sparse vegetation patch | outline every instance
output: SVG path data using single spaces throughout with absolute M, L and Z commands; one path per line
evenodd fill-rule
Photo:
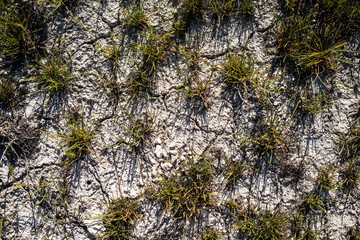
M 105 228 L 103 232 L 100 237 L 102 239 L 116 240 L 121 239 L 129 239 L 132 233 L 132 230 L 136 221 L 141 220 L 140 211 L 141 207 L 138 201 L 141 196 L 134 200 L 122 198 L 122 195 L 120 199 L 111 199 L 106 205 L 108 212 L 104 215 L 98 216 L 102 221 L 103 227 Z
M 180 170 L 167 177 L 163 177 L 163 180 L 158 183 L 159 187 L 159 192 L 155 195 L 158 199 L 164 202 L 166 206 L 165 211 L 172 211 L 172 218 L 178 218 L 185 219 L 188 221 L 191 219 L 196 219 L 202 208 L 216 205 L 215 204 L 215 200 L 211 191 L 211 187 L 213 176 L 213 169 L 209 160 L 205 155 L 198 155 L 194 151 L 192 154 L 187 156 L 187 162 L 183 163 Z
M 66 53 L 65 49 L 64 42 L 60 40 L 58 47 L 54 47 L 49 54 L 46 55 L 45 59 L 38 61 L 36 66 L 34 66 L 37 75 L 27 80 L 34 82 L 38 85 L 39 89 L 38 91 L 42 92 L 45 96 L 45 105 L 49 97 L 56 96 L 57 102 L 59 101 L 60 94 L 68 90 L 71 90 L 71 83 L 76 80 L 75 76 L 72 74 L 71 67 L 71 58 Z
M 256 207 L 252 205 L 246 206 L 248 207 L 243 207 L 240 211 L 236 213 L 237 220 L 237 224 L 235 228 L 238 229 L 247 236 L 253 239 L 276 240 L 283 239 L 287 239 L 287 230 L 289 226 L 288 213 L 277 210 L 273 212 L 267 209 L 263 210 Z

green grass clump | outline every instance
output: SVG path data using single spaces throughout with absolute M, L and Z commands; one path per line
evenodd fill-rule
M 350 162 L 360 157 L 360 118 L 357 118 L 352 125 L 349 132 L 347 133 L 343 133 L 343 134 L 339 140 L 342 145 L 341 148 L 340 153 L 339 153 L 342 159 L 347 162 Z
M 302 42 L 303 35 L 305 35 L 307 28 L 308 30 L 309 21 L 307 16 L 290 16 L 290 17 L 278 22 L 278 27 L 276 37 L 277 35 L 277 40 L 279 55 L 285 59 L 292 53 L 294 47 Z
M 47 236 L 55 235 L 56 231 L 59 238 L 59 233 L 63 233 L 62 239 L 68 239 L 67 233 L 65 230 L 65 225 L 73 220 L 72 218 L 73 214 L 72 210 L 75 210 L 70 205 L 71 201 L 69 195 L 69 190 L 66 178 L 66 176 L 57 176 L 57 178 L 54 177 L 54 171 L 50 171 L 51 179 L 48 179 L 44 177 L 39 177 L 34 174 L 33 175 L 35 178 L 35 182 L 31 184 L 16 184 L 13 188 L 22 188 L 27 191 L 29 195 L 27 199 L 30 200 L 30 205 L 34 212 L 36 211 L 36 215 L 42 219 L 46 220 L 48 222 L 52 225 L 52 228 L 47 230 Z M 68 170 L 63 169 L 62 173 L 64 173 Z
M 64 151 L 65 155 L 65 160 L 61 165 L 69 165 L 73 163 L 82 157 L 85 153 L 89 152 L 94 153 L 90 146 L 91 140 L 95 137 L 94 128 L 94 123 L 90 125 L 86 125 L 83 115 L 79 116 L 79 113 L 68 112 L 68 117 L 64 118 L 67 119 L 65 124 L 68 129 L 68 132 L 60 134 L 52 134 L 48 136 L 52 137 L 57 140 L 64 142 L 62 145 L 67 145 Z
M 359 165 L 360 157 L 360 118 L 357 118 L 353 123 L 348 133 L 342 133 L 342 136 L 338 140 L 341 144 L 341 148 L 339 154 L 341 159 L 345 165 L 341 168 L 340 173 L 340 187 L 341 191 L 348 193 L 350 200 L 352 193 L 358 194 L 354 191 L 360 183 L 360 169 Z
M 340 172 L 341 181 L 340 184 L 341 189 L 343 192 L 347 192 L 349 197 L 352 192 L 356 189 L 356 187 L 360 185 L 360 168 L 358 160 L 354 159 L 348 163 L 347 164 Z
M 319 73 L 323 72 L 327 70 L 337 70 L 336 62 L 341 60 L 341 53 L 346 51 L 342 49 L 346 44 L 346 42 L 342 40 L 337 40 L 336 33 L 332 29 L 331 26 L 322 27 L 322 31 L 316 34 L 315 30 L 312 30 L 303 37 L 303 44 L 297 43 L 292 46 L 292 51 L 289 56 L 294 60 L 297 66 L 303 71 L 311 70 L 312 72 Z
M 244 208 L 237 213 L 237 224 L 235 228 L 239 230 L 247 236 L 252 239 L 267 240 L 276 240 L 287 239 L 287 230 L 289 225 L 288 214 L 281 211 L 282 210 L 276 210 L 274 213 L 267 209 L 262 210 L 250 204 L 249 206 Z
M 210 162 L 206 158 L 204 155 L 198 155 L 194 150 L 192 154 L 187 156 L 187 162 L 183 163 L 180 170 L 168 177 L 163 177 L 163 180 L 158 183 L 160 188 L 156 195 L 158 199 L 163 201 L 166 206 L 165 211 L 172 211 L 172 218 L 186 219 L 187 222 L 191 218 L 196 220 L 196 217 L 200 212 L 202 208 L 215 205 L 215 201 L 211 189 L 211 185 L 213 178 L 213 169 Z
M 289 100 L 282 105 L 278 109 L 274 109 L 271 104 L 269 99 L 265 99 L 264 105 L 265 111 L 265 116 L 261 115 L 259 116 L 257 126 L 252 133 L 252 137 L 247 135 L 241 139 L 241 144 L 245 145 L 248 143 L 252 143 L 255 151 L 261 156 L 265 156 L 266 163 L 270 164 L 275 156 L 278 160 L 282 160 L 278 157 L 284 157 L 290 153 L 291 153 L 292 145 L 297 136 L 293 134 L 291 135 L 285 132 L 286 128 L 291 121 L 295 113 L 296 109 L 293 112 L 289 119 L 280 122 L 278 115 L 281 110 L 289 101 Z
M 346 62 L 342 57 L 343 52 L 350 52 L 343 49 L 346 44 L 346 39 L 351 31 L 359 29 L 360 13 L 360 5 L 359 1 L 345 0 L 284 0 L 282 2 L 287 10 L 286 18 L 280 21 L 277 34 L 279 54 L 285 62 L 288 57 L 294 62 L 297 69 L 303 72 L 307 72 L 319 74 L 331 70 L 337 70 L 337 62 L 341 61 Z
M 321 234 L 322 230 L 317 229 L 315 226 L 317 219 L 310 216 L 301 214 L 299 211 L 297 212 L 291 216 L 291 225 L 290 229 L 293 237 L 293 239 L 319 239 L 319 235 Z
M 135 223 L 136 221 L 141 219 L 139 214 L 141 206 L 138 202 L 139 198 L 143 195 L 140 195 L 138 198 L 132 201 L 121 196 L 121 198 L 116 200 L 112 198 L 106 205 L 108 213 L 98 217 L 102 220 L 102 224 L 104 228 L 104 232 L 100 236 L 101 239 L 119 240 L 122 239 L 129 239 Z
M 210 100 L 211 91 L 210 87 L 212 82 L 211 77 L 207 80 L 203 80 L 199 79 L 199 77 L 194 74 L 191 76 L 186 80 L 184 82 L 182 86 L 178 91 L 183 92 L 183 93 L 184 94 L 179 97 L 187 98 L 191 100 L 196 100 L 194 101 L 199 102 L 206 108 L 210 105 L 212 105 L 212 103 Z M 200 109 L 202 109 L 202 106 L 200 106 Z
M 233 54 L 228 54 L 227 58 L 221 65 L 220 72 L 224 81 L 225 82 L 239 87 L 243 89 L 251 88 L 252 86 L 255 70 L 254 63 L 251 57 L 246 55 L 245 51 L 241 51 L 243 52 L 239 55 Z
M 104 93 L 110 96 L 111 96 L 111 100 L 117 100 L 119 99 L 121 95 L 121 91 L 120 86 L 117 82 L 115 76 L 111 76 L 110 79 L 106 78 L 100 78 L 101 80 L 101 84 L 100 84 L 103 88 Z
M 190 21 L 194 19 L 199 19 L 197 18 L 201 17 L 202 12 L 204 11 L 206 7 L 206 3 L 205 0 L 184 0 L 183 3 L 181 10 L 181 14 L 185 17 L 183 17 L 186 22 Z
M 202 51 L 203 50 L 199 49 L 192 50 L 188 48 L 180 47 L 179 50 L 180 56 L 185 62 L 189 71 L 192 72 L 197 72 L 200 66 L 200 63 L 206 61 L 201 57 Z
M 33 189 L 32 194 L 34 198 L 34 206 L 38 207 L 40 212 L 42 212 L 41 210 L 45 210 L 41 214 L 45 214 L 41 217 L 48 219 L 46 220 L 54 221 L 55 225 L 69 221 L 70 213 L 72 209 L 69 204 L 70 203 L 69 190 L 66 180 L 62 179 L 55 179 L 53 175 L 51 180 L 47 180 L 42 177 L 38 179 L 37 184 L 22 187 L 32 187 Z
M 291 225 L 290 229 L 292 234 L 293 239 L 324 239 L 319 237 L 325 235 L 327 227 L 324 223 L 320 228 L 318 224 L 324 219 L 324 215 L 328 215 L 327 209 L 329 200 L 324 199 L 316 187 L 314 190 L 304 196 L 302 201 L 298 204 L 298 208 L 296 212 L 292 216 L 291 221 Z
M 203 109 L 204 106 L 206 108 L 213 103 L 210 100 L 211 95 L 211 91 L 210 87 L 212 83 L 213 70 L 211 70 L 211 76 L 207 79 L 201 79 L 199 76 L 198 71 L 200 68 L 200 63 L 205 61 L 201 56 L 202 52 L 201 49 L 189 50 L 188 48 L 184 48 L 180 47 L 179 50 L 180 56 L 184 61 L 187 66 L 185 69 L 183 69 L 186 74 L 184 78 L 181 74 L 181 78 L 183 79 L 183 84 L 176 90 L 183 93 L 180 97 L 186 98 L 194 101 L 194 102 L 199 109 Z
M 321 197 L 319 193 L 312 191 L 304 197 L 304 198 L 299 205 L 301 214 L 302 213 L 321 213 L 328 214 L 327 209 L 327 205 L 326 200 L 325 200 Z
M 210 228 L 202 232 L 201 239 L 204 240 L 219 240 L 221 236 L 223 233 L 219 231 L 212 228 Z
M 7 104 L 11 106 L 15 95 L 15 87 L 12 81 L 8 78 L 1 78 L 0 81 L 0 104 Z
M 328 166 L 323 168 L 318 171 L 318 175 L 316 179 L 315 178 L 316 189 L 315 189 L 317 193 L 321 193 L 325 192 L 328 193 L 328 192 L 333 190 L 337 187 L 339 187 L 339 185 L 335 183 L 334 174 L 337 170 L 331 165 Z
M 132 5 L 130 6 L 131 10 L 128 10 L 122 9 L 122 11 L 125 17 L 122 21 L 123 23 L 128 25 L 131 26 L 137 30 L 140 30 L 149 27 L 149 24 L 147 20 L 149 16 L 144 13 L 143 5 L 143 1 L 139 0 L 140 1 L 132 1 Z
M 147 65 L 150 73 L 152 73 L 157 70 L 157 65 L 163 60 L 171 43 L 167 34 L 161 36 L 156 33 L 151 29 L 147 34 L 143 33 L 142 36 L 143 36 L 145 40 L 145 44 L 135 44 L 135 51 L 143 55 L 145 64 Z
M 322 23 L 331 22 L 336 29 L 342 28 L 340 29 L 342 36 L 344 36 L 350 32 L 348 31 L 357 30 L 360 26 L 360 5 L 359 1 L 345 0 L 282 0 L 282 2 L 290 14 L 303 15 L 312 12 L 313 17 Z
M 97 51 L 98 51 L 103 54 L 104 57 L 110 61 L 114 71 L 117 70 L 120 64 L 120 60 L 124 57 L 122 54 L 122 52 L 125 47 L 120 47 L 116 40 L 117 37 L 114 37 L 112 34 L 111 39 L 111 44 L 106 46 L 104 48 L 97 44 L 98 48 Z
M 67 90 L 71 90 L 70 84 L 77 79 L 75 77 L 71 71 L 71 59 L 66 54 L 64 46 L 64 42 L 61 41 L 58 48 L 52 48 L 51 52 L 46 56 L 44 60 L 37 62 L 37 66 L 34 67 L 36 71 L 36 76 L 27 80 L 32 81 L 38 85 L 39 89 L 38 91 L 42 92 L 45 96 L 45 101 L 44 103 L 45 105 L 49 97 L 56 96 L 58 102 L 60 94 Z
M 260 154 L 265 156 L 269 158 L 271 163 L 273 156 L 278 154 L 283 155 L 289 152 L 288 148 L 286 145 L 287 140 L 285 134 L 284 136 L 283 131 L 287 124 L 282 125 L 280 121 L 277 118 L 278 111 L 273 112 L 271 108 L 266 110 L 266 121 L 260 123 L 259 128 L 258 136 L 250 140 L 256 144 L 257 150 Z
M 335 98 L 330 97 L 330 92 L 328 91 L 324 93 L 317 94 L 314 96 L 307 90 L 305 90 L 300 93 L 300 102 L 299 109 L 300 109 L 306 114 L 312 117 L 313 121 L 313 123 L 315 122 L 315 118 L 319 113 L 323 112 L 328 108 L 334 104 Z
M 107 147 L 110 148 L 118 146 L 123 144 L 130 147 L 133 151 L 135 153 L 140 150 L 140 148 L 146 143 L 150 143 L 146 140 L 153 131 L 154 131 L 156 118 L 155 112 L 151 114 L 148 112 L 141 114 L 134 114 L 130 113 L 127 109 L 123 109 L 123 111 L 130 121 L 129 123 L 124 125 L 123 128 L 126 132 L 125 136 L 116 137 L 116 143 Z M 116 118 L 120 119 L 117 115 Z
M 219 22 L 225 18 L 237 13 L 234 11 L 236 6 L 236 1 L 234 0 L 208 0 L 208 3 L 209 7 L 218 18 Z
M 23 56 L 30 53 L 34 51 L 35 47 L 31 37 L 30 31 L 26 28 L 27 19 L 21 13 L 22 10 L 19 4 L 12 4 L 10 0 L 0 0 L 0 13 L 3 13 L 0 16 L 0 54 L 6 57 L 11 56 Z
M 203 13 L 207 6 L 207 4 L 206 0 L 183 0 L 181 5 L 177 13 L 173 18 L 173 25 L 172 23 L 173 32 L 177 37 L 181 37 L 185 36 L 185 34 L 186 30 L 190 27 L 190 23 L 196 19 L 201 19 Z
M 148 71 L 138 64 L 134 64 L 135 69 L 127 76 L 125 84 L 127 87 L 130 94 L 137 97 L 142 92 L 147 92 L 153 85 L 154 84 L 153 77 L 149 75 Z
M 115 74 L 111 74 L 111 76 L 107 77 L 103 77 L 98 74 L 88 73 L 82 73 L 85 75 L 92 81 L 96 83 L 101 88 L 103 92 L 109 96 L 111 101 L 116 101 L 120 99 L 121 95 L 121 86 L 122 85 L 117 82 L 117 77 Z
M 188 26 L 187 22 L 184 20 L 184 16 L 180 15 L 178 16 L 173 16 L 173 19 L 171 27 L 172 27 L 172 32 L 175 36 L 179 38 L 180 37 L 184 37 Z
M 239 3 L 241 11 L 242 11 L 242 15 L 245 17 L 249 17 L 250 16 L 254 13 L 255 9 L 254 4 L 254 0 L 241 0 Z
M 347 43 L 343 40 L 342 40 L 337 29 L 335 29 L 330 25 L 312 26 L 310 16 L 292 16 L 282 22 L 279 23 L 277 34 L 277 38 L 279 54 L 284 60 L 284 61 L 289 58 L 293 61 L 298 69 L 303 72 L 320 73 L 331 70 L 337 70 L 337 62 L 342 61 L 341 56 L 344 51 L 343 48 Z
M 239 179 L 242 177 L 252 173 L 253 172 L 253 168 L 249 165 L 246 164 L 242 162 L 235 162 L 232 158 L 230 159 L 224 159 L 226 164 L 225 169 L 226 177 L 227 175 L 226 182 L 228 187 L 235 188 L 236 185 Z
M 259 136 L 255 138 L 249 139 L 251 141 L 255 143 L 257 152 L 262 156 L 265 156 L 269 158 L 271 163 L 273 157 L 280 149 L 285 151 L 286 152 L 288 151 L 285 145 L 284 146 L 285 139 L 282 135 L 281 133 L 281 129 L 279 123 L 280 122 L 276 122 L 271 119 L 268 124 L 262 125 L 260 127 Z
M 155 114 L 151 115 L 147 113 L 142 115 L 137 119 L 134 118 L 128 111 L 124 110 L 124 111 L 131 121 L 131 123 L 123 128 L 131 135 L 131 139 L 129 145 L 135 149 L 136 149 L 140 146 L 146 142 L 146 139 L 154 129 L 155 123 L 156 117 L 155 119 Z

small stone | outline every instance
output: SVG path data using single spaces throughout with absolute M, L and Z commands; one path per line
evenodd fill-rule
M 176 149 L 177 144 L 173 142 L 174 143 L 172 143 L 169 145 L 169 149 L 172 150 Z
M 161 146 L 159 145 L 157 145 L 155 149 L 155 154 L 157 158 L 161 158 L 163 155 L 163 150 Z
M 161 143 L 161 139 L 158 138 L 154 140 L 154 144 L 156 145 L 160 145 Z
M 171 155 L 176 156 L 177 155 L 177 151 L 171 150 L 173 151 L 169 151 L 168 154 Z
M 151 157 L 149 158 L 152 165 L 153 166 L 158 164 L 157 160 L 154 158 Z
M 172 168 L 172 164 L 169 162 L 164 162 L 162 165 L 162 167 L 166 170 L 170 170 Z

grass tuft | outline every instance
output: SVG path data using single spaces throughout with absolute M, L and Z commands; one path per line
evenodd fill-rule
M 201 239 L 204 240 L 219 240 L 221 236 L 223 233 L 219 231 L 212 228 L 210 228 L 202 232 Z
M 180 56 L 185 62 L 189 71 L 194 72 L 196 72 L 200 67 L 200 63 L 204 62 L 205 60 L 201 57 L 202 53 L 201 47 L 200 49 L 192 50 L 185 47 L 180 47 L 179 50 Z
M 320 231 L 316 231 L 315 225 L 317 221 L 316 222 L 316 218 L 309 216 L 301 214 L 299 211 L 292 215 L 291 220 L 291 225 L 290 229 L 293 237 L 293 239 L 319 239 L 319 235 L 321 234 L 321 229 Z
M 334 39 L 338 39 L 338 36 L 332 36 L 338 34 L 329 26 L 325 26 L 327 27 L 322 27 L 322 31 L 318 33 L 312 30 L 304 36 L 304 41 L 301 45 L 300 43 L 292 46 L 292 51 L 289 56 L 294 60 L 297 66 L 303 71 L 311 70 L 311 72 L 316 73 L 321 73 L 330 70 L 336 71 L 337 67 L 336 62 L 341 61 L 341 53 L 346 51 L 342 49 L 346 44 L 346 42 L 342 40 L 334 41 Z
M 303 112 L 303 113 L 307 114 L 312 117 L 313 121 L 313 123 L 315 122 L 315 118 L 319 113 L 323 112 L 328 108 L 333 105 L 334 105 L 334 101 L 337 99 L 331 97 L 330 94 L 332 94 L 328 91 L 324 93 L 318 94 L 314 96 L 309 91 L 305 90 L 300 93 L 300 102 L 301 100 L 299 107 Z
M 141 92 L 147 92 L 153 85 L 153 77 L 151 76 L 147 76 L 149 75 L 147 71 L 140 66 L 139 64 L 135 63 L 134 65 L 135 69 L 127 76 L 125 85 L 126 85 L 130 94 L 134 96 L 138 96 Z
M 0 104 L 7 104 L 11 106 L 14 99 L 15 93 L 15 88 L 14 84 L 11 79 L 7 78 L 1 78 L 0 81 Z
M 187 98 L 191 100 L 200 101 L 206 109 L 209 105 L 212 105 L 212 102 L 210 100 L 211 93 L 210 88 L 212 82 L 211 79 L 212 75 L 209 80 L 203 80 L 199 79 L 199 77 L 194 74 L 191 76 L 186 80 L 184 82 L 182 86 L 180 87 L 183 89 L 179 89 L 177 90 L 184 93 L 179 97 Z M 202 106 L 199 107 L 202 109 Z
M 94 128 L 94 123 L 90 125 L 86 125 L 83 114 L 79 117 L 76 113 L 76 119 L 71 111 L 69 111 L 70 114 L 66 117 L 67 121 L 65 124 L 68 129 L 68 132 L 59 134 L 48 134 L 48 136 L 60 141 L 65 142 L 61 145 L 67 145 L 64 151 L 65 155 L 65 161 L 60 165 L 70 165 L 82 157 L 85 153 L 89 152 L 94 153 L 90 146 L 91 140 L 95 137 Z
M 116 200 L 112 198 L 106 205 L 108 213 L 99 217 L 102 221 L 103 226 L 105 230 L 104 231 L 100 238 L 103 239 L 117 240 L 122 239 L 129 239 L 129 237 L 136 221 L 141 219 L 139 212 L 141 207 L 138 201 L 142 194 L 136 199 L 132 201 L 121 196 L 121 198 Z
M 298 15 L 302 15 L 307 14 L 311 12 L 313 16 L 312 17 L 316 18 L 317 22 L 324 23 L 332 23 L 334 26 L 334 28 L 341 28 L 341 35 L 345 36 L 350 32 L 355 30 L 360 27 L 359 20 L 360 22 L 360 4 L 358 1 L 346 0 L 283 0 L 281 1 L 287 10 L 289 14 Z
M 145 44 L 140 44 L 136 43 L 134 48 L 136 52 L 142 54 L 144 57 L 145 64 L 147 65 L 150 73 L 152 73 L 157 70 L 157 65 L 161 62 L 166 54 L 168 49 L 171 44 L 171 42 L 169 39 L 168 34 L 167 34 L 160 36 L 151 29 L 150 30 L 147 34 L 143 33 L 142 35 L 145 39 Z
M 127 132 L 131 135 L 130 146 L 136 149 L 140 146 L 147 142 L 146 138 L 152 133 L 154 128 L 156 117 L 155 118 L 155 113 L 151 115 L 147 113 L 143 115 L 139 118 L 138 119 L 134 119 L 134 118 L 128 111 L 124 110 L 124 111 L 131 121 L 131 123 L 125 127 L 124 127 Z
M 188 26 L 187 22 L 184 20 L 184 16 L 180 15 L 176 17 L 175 16 L 173 17 L 172 28 L 172 32 L 176 37 L 181 38 L 179 37 L 184 37 Z
M 351 193 L 359 184 L 360 186 L 360 169 L 358 161 L 354 160 L 350 161 L 345 168 L 340 171 L 340 176 L 342 180 L 340 183 L 340 186 L 342 190 L 348 192 L 348 194 L 349 198 Z
M 279 53 L 281 57 L 285 60 L 289 57 L 294 62 L 296 67 L 303 72 L 309 72 L 318 74 L 330 70 L 337 71 L 337 61 L 346 61 L 341 59 L 341 54 L 347 50 L 343 50 L 343 48 L 347 43 L 340 38 L 338 30 L 329 25 L 317 26 L 311 26 L 309 16 L 291 16 L 289 19 L 279 23 L 277 38 Z
M 58 48 L 52 48 L 50 53 L 46 57 L 43 61 L 38 61 L 36 66 L 34 67 L 36 71 L 36 76 L 28 79 L 27 81 L 33 81 L 38 85 L 39 89 L 38 91 L 43 92 L 45 96 L 45 100 L 44 104 L 46 104 L 48 98 L 55 95 L 58 102 L 60 94 L 68 90 L 71 90 L 70 84 L 76 80 L 71 71 L 71 58 L 66 56 L 66 54 L 64 46 L 64 42 L 60 40 Z
M 328 214 L 327 209 L 327 204 L 326 202 L 319 194 L 312 191 L 304 197 L 304 198 L 299 205 L 301 214 L 302 213 L 323 213 Z
M 345 134 L 345 132 L 343 135 L 339 140 L 342 145 L 341 150 L 340 150 L 339 154 L 343 160 L 347 162 L 351 162 L 360 157 L 360 118 L 357 118 L 352 125 L 349 132 Z
M 227 58 L 221 65 L 220 72 L 223 78 L 224 82 L 237 86 L 243 89 L 251 88 L 254 76 L 255 69 L 254 62 L 251 57 L 246 55 L 245 51 L 241 51 L 243 52 L 239 55 L 233 54 L 228 54 Z
M 257 150 L 260 154 L 260 155 L 268 157 L 270 159 L 270 163 L 275 155 L 286 155 L 289 151 L 287 144 L 289 141 L 283 133 L 283 131 L 291 119 L 291 117 L 287 122 L 283 124 L 278 120 L 278 111 L 273 111 L 271 106 L 266 106 L 266 121 L 260 122 L 259 127 L 259 132 L 257 133 L 257 137 L 246 140 L 244 141 L 250 141 L 255 143 Z
M 193 150 L 192 154 L 187 156 L 187 162 L 183 163 L 180 170 L 168 177 L 163 177 L 163 180 L 158 183 L 160 187 L 159 191 L 156 195 L 158 199 L 163 201 L 166 205 L 165 211 L 172 211 L 173 213 L 172 217 L 175 218 L 186 219 L 187 222 L 191 218 L 196 220 L 196 216 L 200 213 L 201 209 L 208 206 L 212 206 L 215 204 L 215 200 L 211 190 L 211 183 L 213 179 L 213 169 L 210 162 L 206 159 L 205 155 L 199 155 Z
M 149 16 L 144 13 L 143 4 L 144 4 L 142 0 L 138 0 L 140 1 L 132 1 L 132 5 L 130 6 L 131 10 L 129 10 L 121 9 L 125 17 L 122 21 L 123 23 L 128 25 L 131 26 L 137 30 L 141 30 L 150 26 L 147 20 Z
M 240 4 L 240 8 L 242 12 L 242 14 L 244 17 L 248 17 L 252 15 L 254 13 L 255 9 L 254 4 L 254 0 L 242 0 L 238 3 Z
M 120 64 L 120 60 L 125 56 L 122 55 L 123 49 L 126 47 L 120 47 L 116 40 L 117 37 L 114 37 L 112 34 L 111 39 L 111 45 L 108 45 L 104 48 L 97 44 L 98 48 L 97 51 L 98 51 L 103 54 L 104 57 L 110 61 L 114 71 L 117 70 Z
M 191 21 L 191 20 L 200 18 L 206 6 L 206 4 L 205 0 L 184 0 L 181 9 L 181 14 L 186 22 Z
M 286 18 L 279 22 L 277 35 L 279 54 L 285 63 L 287 58 L 290 58 L 301 73 L 305 72 L 317 75 L 324 72 L 337 71 L 337 62 L 348 62 L 342 58 L 342 54 L 349 51 L 342 49 L 346 44 L 345 40 L 350 32 L 359 28 L 360 12 L 360 4 L 358 1 L 344 0 L 316 0 L 312 1 L 308 0 L 284 0 L 283 3 L 287 10 Z M 355 20 L 357 23 L 353 24 Z
M 33 52 L 35 48 L 33 40 L 32 40 L 30 31 L 26 27 L 27 20 L 22 13 L 23 9 L 21 9 L 20 5 L 12 3 L 10 0 L 0 0 L 0 11 L 4 14 L 0 16 L 0 54 L 5 57 L 12 56 L 23 56 L 29 54 Z
M 234 10 L 235 10 L 236 4 L 236 0 L 208 0 L 208 3 L 209 7 L 212 11 L 218 18 L 219 24 L 220 22 L 220 21 L 227 17 L 229 17 L 236 13 Z
M 334 190 L 336 187 L 340 187 L 334 181 L 334 174 L 336 171 L 332 165 L 330 165 L 326 167 L 321 169 L 318 171 L 318 175 L 315 181 L 316 185 L 316 189 L 315 189 L 317 193 L 322 193 L 324 192 L 329 193 L 327 192 Z
M 228 159 L 224 158 L 226 164 L 225 169 L 225 170 L 227 178 L 226 177 L 227 186 L 232 188 L 236 188 L 235 187 L 239 179 L 244 176 L 251 174 L 253 172 L 253 168 L 249 165 L 245 164 L 241 162 L 236 162 L 231 158 L 232 159 Z
M 283 239 L 287 239 L 286 231 L 289 225 L 288 214 L 283 212 L 279 209 L 272 213 L 269 209 L 262 210 L 250 204 L 248 207 L 244 208 L 237 213 L 237 225 L 234 229 L 238 229 L 252 239 L 277 240 Z

